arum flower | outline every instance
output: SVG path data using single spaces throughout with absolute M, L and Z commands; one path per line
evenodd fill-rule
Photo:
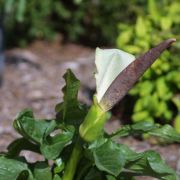
M 99 104 L 104 111 L 108 111 L 110 109 L 118 102 L 127 94 L 128 90 L 132 88 L 134 84 L 142 75 L 153 63 L 161 54 L 165 50 L 170 47 L 172 43 L 177 40 L 172 38 L 165 41 L 161 43 L 147 52 L 141 56 L 135 59 L 133 55 L 127 53 L 120 50 L 113 49 L 109 50 L 104 50 L 96 49 L 96 59 L 95 61 L 97 69 L 97 72 L 95 76 L 96 80 L 96 89 L 97 95 L 96 93 L 97 100 Z
M 96 93 L 97 91 L 96 97 L 99 105 L 102 99 L 102 98 L 109 87 L 118 75 L 131 63 L 135 60 L 135 56 L 121 50 L 115 49 L 108 49 L 102 50 L 104 49 L 97 48 L 96 50 L 95 63 L 97 70 L 96 75 L 95 73 L 96 85 Z
M 96 48 L 96 55 L 95 62 L 97 71 L 95 75 L 96 81 L 96 92 L 95 99 L 83 122 L 80 126 L 79 132 L 82 139 L 88 142 L 95 140 L 102 132 L 104 124 L 110 117 L 107 111 L 110 109 L 126 95 L 129 89 L 131 89 L 134 84 L 161 54 L 165 50 L 174 42 L 177 41 L 174 39 L 168 39 L 150 50 L 138 58 L 136 58 L 132 55 L 120 50 L 115 49 L 103 50 Z

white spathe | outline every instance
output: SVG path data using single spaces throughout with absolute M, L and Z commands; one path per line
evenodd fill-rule
M 97 70 L 96 75 L 95 73 L 96 83 L 96 95 L 98 103 L 100 102 L 103 96 L 111 84 L 118 75 L 131 63 L 135 60 L 135 56 L 118 49 L 104 49 L 96 48 L 95 63 Z

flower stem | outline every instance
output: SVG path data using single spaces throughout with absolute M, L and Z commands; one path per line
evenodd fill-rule
M 104 112 L 104 111 L 95 101 L 91 107 L 85 118 L 85 119 L 82 124 L 81 124 L 79 129 L 79 133 L 82 139 L 87 142 L 91 142 L 95 140 L 102 132 L 105 122 L 110 118 L 110 114 L 108 112 Z
M 74 178 L 75 173 L 76 171 L 77 165 L 81 157 L 82 149 L 80 142 L 80 139 L 78 139 L 73 149 L 72 153 L 65 169 L 64 175 L 63 176 L 63 180 L 73 180 Z

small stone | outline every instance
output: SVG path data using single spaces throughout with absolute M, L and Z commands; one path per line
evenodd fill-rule
M 27 98 L 33 101 L 40 100 L 44 98 L 43 95 L 42 91 L 36 90 L 33 91 L 29 94 Z

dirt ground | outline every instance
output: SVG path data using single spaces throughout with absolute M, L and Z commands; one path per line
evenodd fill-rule
M 93 78 L 94 62 L 94 49 L 87 48 L 79 45 L 71 44 L 67 44 L 63 45 L 57 41 L 58 42 L 51 43 L 38 41 L 38 42 L 33 43 L 25 49 L 13 49 L 6 51 L 7 60 L 4 75 L 4 81 L 3 85 L 0 89 L 0 136 L 1 134 L 0 143 L 0 151 L 5 151 L 7 146 L 13 139 L 17 137 L 17 133 L 12 129 L 12 123 L 14 118 L 19 111 L 25 108 L 32 108 L 37 118 L 53 118 L 55 114 L 54 107 L 57 103 L 61 101 L 62 97 L 61 89 L 64 85 L 64 81 L 62 77 L 67 68 L 71 68 L 76 75 L 81 81 L 82 86 L 79 95 L 80 100 L 89 104 L 91 103 L 90 96 L 95 87 L 95 83 Z M 169 165 L 176 170 L 179 175 L 180 173 L 180 153 L 179 144 L 175 144 L 163 146 L 152 145 L 146 141 L 141 141 L 130 137 L 120 140 L 131 147 L 131 148 L 140 152 L 149 149 L 153 149 L 158 151 Z M 109 133 L 120 126 L 120 121 L 116 118 L 115 118 L 106 124 L 106 128 Z M 25 154 L 32 162 L 35 158 L 29 154 Z M 144 180 L 149 178 L 140 178 Z

